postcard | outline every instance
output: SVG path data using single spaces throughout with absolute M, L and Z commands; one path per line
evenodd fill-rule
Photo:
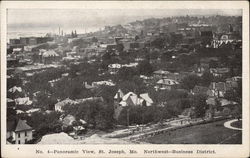
M 249 157 L 249 3 L 245 1 L 128 1 L 58 1 L 3 1 L 1 5 L 1 149 L 2 157 L 182 157 Z

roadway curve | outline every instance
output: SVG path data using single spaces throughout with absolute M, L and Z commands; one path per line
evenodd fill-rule
M 227 128 L 235 130 L 241 130 L 243 129 L 231 126 L 232 123 L 238 121 L 238 119 L 234 119 L 229 121 L 228 121 L 224 123 L 224 126 Z

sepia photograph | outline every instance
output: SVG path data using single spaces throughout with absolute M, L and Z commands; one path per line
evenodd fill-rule
M 1 96 L 1 109 L 4 116 L 5 127 L 0 129 L 6 133 L 2 141 L 6 146 L 53 145 L 74 145 L 82 147 L 86 145 L 186 145 L 243 145 L 243 135 L 248 135 L 249 125 L 243 126 L 243 121 L 249 121 L 249 116 L 242 117 L 246 102 L 242 96 L 244 80 L 249 83 L 248 73 L 244 79 L 243 63 L 244 57 L 243 49 L 244 25 L 242 8 L 143 8 L 92 8 L 88 7 L 78 8 L 31 8 L 6 7 L 5 14 L 5 31 L 4 50 L 1 54 L 1 62 L 5 60 L 1 67 L 1 80 L 6 80 L 0 84 L 5 94 Z M 216 150 L 194 150 L 182 148 L 177 148 L 169 150 L 155 147 L 154 150 L 143 149 L 144 154 L 186 154 L 217 154 Z M 36 150 L 33 154 L 63 154 L 78 154 L 78 150 L 61 149 Z M 129 154 L 137 154 L 136 150 L 125 151 L 121 146 L 119 150 L 112 148 L 98 152 L 123 156 Z M 80 151 L 89 154 L 90 150 Z

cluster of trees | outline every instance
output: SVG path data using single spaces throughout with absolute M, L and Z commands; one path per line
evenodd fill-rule
M 27 120 L 27 124 L 31 126 L 35 131 L 34 135 L 33 135 L 35 139 L 38 139 L 47 134 L 53 133 L 57 133 L 62 131 L 61 126 L 62 128 L 62 124 L 59 119 L 60 118 L 60 114 L 56 112 L 47 113 L 35 112 L 31 115 L 29 116 L 25 114 L 19 114 L 17 117 L 21 118 L 19 119 Z
M 205 117 L 206 112 L 209 108 L 209 107 L 206 102 L 206 97 L 202 95 L 188 96 L 187 93 L 178 91 L 166 91 L 161 94 L 158 94 L 161 96 L 155 96 L 154 100 L 157 99 L 159 100 L 152 106 L 147 107 L 145 106 L 139 106 L 127 107 L 122 110 L 120 115 L 118 119 L 118 124 L 127 125 L 129 118 L 129 124 L 145 124 L 153 122 L 159 122 L 165 119 L 176 117 L 184 112 L 184 110 L 188 108 L 192 109 L 192 113 L 190 113 L 190 117 L 195 118 L 201 118 Z
M 50 87 L 48 82 L 52 80 L 60 78 L 62 73 L 64 73 L 67 71 L 63 68 L 52 68 L 54 69 L 50 69 L 40 72 L 41 73 L 36 73 L 32 76 L 28 78 L 28 82 L 26 83 L 24 87 L 26 91 L 30 94 L 33 94 L 34 92 L 41 91 L 49 91 L 49 87 Z
M 215 81 L 219 81 L 217 80 L 216 80 L 210 72 L 206 72 L 200 77 L 196 75 L 191 75 L 187 76 L 182 80 L 181 85 L 182 88 L 189 90 L 193 89 L 196 85 L 207 87 L 209 86 L 211 82 Z
M 105 130 L 109 129 L 113 127 L 113 121 L 114 123 L 113 116 L 113 105 L 107 104 L 105 102 L 97 100 L 92 100 L 94 101 L 88 101 L 73 105 L 68 105 L 64 106 L 65 115 L 70 114 L 76 117 L 76 120 L 82 119 L 86 121 L 90 126 L 90 123 L 93 127 L 93 128 Z

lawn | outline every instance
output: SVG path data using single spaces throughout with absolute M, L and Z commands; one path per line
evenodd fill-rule
M 224 122 L 228 121 L 229 120 L 225 120 L 223 121 L 219 121 L 211 123 L 193 126 L 175 130 L 176 131 L 171 131 L 167 133 L 162 134 L 151 137 L 144 140 L 143 141 L 154 144 L 220 144 L 218 143 L 227 144 L 241 144 L 242 142 L 242 135 L 241 131 L 229 129 L 224 127 Z

